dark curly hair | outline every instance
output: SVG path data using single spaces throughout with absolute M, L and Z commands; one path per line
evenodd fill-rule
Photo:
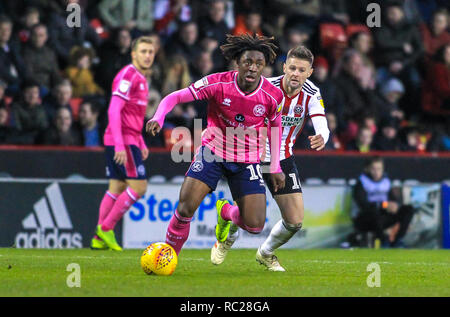
M 255 35 L 245 34 L 236 36 L 227 34 L 227 43 L 219 47 L 220 48 L 224 57 L 229 61 L 234 60 L 238 61 L 242 54 L 246 51 L 253 51 L 251 50 L 259 51 L 264 54 L 265 58 L 267 64 L 272 64 L 275 60 L 276 56 L 276 52 L 277 46 L 273 43 L 274 37 L 268 37 Z

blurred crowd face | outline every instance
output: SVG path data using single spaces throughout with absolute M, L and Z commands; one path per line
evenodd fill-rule
M 306 43 L 309 39 L 309 34 L 305 32 L 303 32 L 299 30 L 292 30 L 288 35 L 288 43 L 289 49 Z
M 153 63 L 155 56 L 155 50 L 154 45 L 149 43 L 141 42 L 132 53 L 132 58 L 134 66 L 135 65 L 142 70 L 146 70 L 150 69 Z
M 214 2 L 213 2 L 209 9 L 209 16 L 213 22 L 217 23 L 221 22 L 224 18 L 225 14 L 225 2 L 223 1 L 216 1 Z
M 361 33 L 357 38 L 355 44 L 355 49 L 356 49 L 363 54 L 367 54 L 371 51 L 372 47 L 372 41 L 370 35 L 369 35 L 366 33 Z
M 437 35 L 438 35 L 445 31 L 448 27 L 448 15 L 444 13 L 437 13 L 439 14 L 435 14 L 432 21 L 432 26 L 433 32 Z
M 307 78 L 311 77 L 313 70 L 309 61 L 301 59 L 295 57 L 291 57 L 286 60 L 286 62 L 283 66 L 283 70 L 285 75 L 283 80 L 287 87 L 291 90 L 296 90 L 301 88 L 305 82 Z
M 38 86 L 34 86 L 32 87 L 27 87 L 24 92 L 24 100 L 26 104 L 30 107 L 34 107 L 40 104 L 40 99 L 39 88 Z
M 324 82 L 327 79 L 328 75 L 328 70 L 326 67 L 320 66 L 316 66 L 314 69 L 315 78 L 320 82 Z
M 382 132 L 383 134 L 386 138 L 391 140 L 395 138 L 397 134 L 397 130 L 393 127 L 391 126 L 387 126 L 382 128 Z
M 81 126 L 86 127 L 88 128 L 93 127 L 97 124 L 97 120 L 98 114 L 93 112 L 92 108 L 90 103 L 83 103 L 80 107 L 79 115 L 79 119 Z
M 188 45 L 193 45 L 197 41 L 198 33 L 198 29 L 196 24 L 194 23 L 190 23 L 185 25 L 184 26 L 181 30 L 180 35 L 183 42 Z
M 118 37 L 118 45 L 120 49 L 127 50 L 131 47 L 131 43 L 132 41 L 131 36 L 129 31 L 125 29 L 123 29 L 119 32 Z
M 40 22 L 40 18 L 39 13 L 38 11 L 30 11 L 25 17 L 25 27 L 29 29 Z
M 389 6 L 387 10 L 387 19 L 389 24 L 393 26 L 394 26 L 400 23 L 404 18 L 404 13 L 401 7 L 397 6 Z
M 70 100 L 72 97 L 72 88 L 70 84 L 61 84 L 57 87 L 56 92 L 56 97 L 58 104 L 62 106 L 65 105 L 69 104 Z
M 362 70 L 363 64 L 363 62 L 361 56 L 358 54 L 353 54 L 349 59 L 347 63 L 346 68 L 347 72 L 353 77 L 355 78 L 359 78 Z
M 257 32 L 259 29 L 261 25 L 262 19 L 261 15 L 258 13 L 251 13 L 247 15 L 246 22 L 247 28 L 252 32 Z
M 210 73 L 212 70 L 214 65 L 213 64 L 212 58 L 210 53 L 206 52 L 202 52 L 197 59 L 197 61 L 196 65 L 198 70 L 202 75 L 206 75 Z
M 384 173 L 384 163 L 381 161 L 375 161 L 369 166 L 368 171 L 373 180 L 377 181 L 381 180 L 382 177 Z
M 327 113 L 326 116 L 329 130 L 333 133 L 337 128 L 337 121 L 336 117 L 334 113 Z
M 0 126 L 6 126 L 7 124 L 8 117 L 8 113 L 6 109 L 4 108 L 0 108 Z
M 366 127 L 361 129 L 358 135 L 358 144 L 362 146 L 370 146 L 372 142 L 373 138 L 373 134 L 370 128 Z
M 60 108 L 57 113 L 55 118 L 55 122 L 57 130 L 61 133 L 66 133 L 70 130 L 72 123 L 72 118 L 70 113 L 68 109 L 66 108 Z
M 31 37 L 31 40 L 33 44 L 36 48 L 40 48 L 44 47 L 48 39 L 47 27 L 43 26 L 44 25 L 37 27 L 33 30 Z
M 6 44 L 10 40 L 12 29 L 12 24 L 8 22 L 5 22 L 0 24 L 0 43 L 2 44 Z
M 385 95 L 386 98 L 390 103 L 395 104 L 400 100 L 403 95 L 401 92 L 397 91 L 391 91 Z

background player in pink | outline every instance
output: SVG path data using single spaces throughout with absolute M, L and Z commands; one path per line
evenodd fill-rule
M 109 179 L 109 187 L 100 205 L 99 216 L 96 234 L 91 243 L 92 249 L 102 249 L 109 248 L 118 251 L 122 250 L 116 241 L 113 229 L 124 214 L 139 198 L 145 194 L 147 186 L 147 178 L 145 168 L 142 162 L 148 157 L 148 151 L 142 136 L 142 131 L 148 99 L 148 86 L 145 74 L 150 68 L 154 60 L 155 49 L 150 37 L 139 37 L 132 43 L 132 63 L 124 67 L 115 77 L 112 87 L 112 96 L 108 111 L 109 123 L 104 136 L 104 140 L 107 164 L 106 172 Z
M 233 197 L 239 207 L 233 206 L 226 201 L 218 201 L 218 224 L 215 235 L 221 240 L 226 239 L 231 222 L 252 233 L 259 233 L 264 226 L 266 206 L 265 188 L 261 173 L 259 151 L 256 145 L 260 135 L 259 127 L 264 127 L 267 118 L 269 128 L 274 127 L 276 142 L 270 143 L 279 154 L 281 131 L 281 119 L 279 114 L 283 101 L 283 93 L 260 75 L 267 62 L 273 62 L 276 55 L 274 51 L 275 46 L 269 38 L 249 35 L 227 36 L 227 43 L 220 48 L 227 59 L 236 60 L 239 70 L 209 75 L 196 82 L 189 87 L 173 93 L 163 99 L 153 119 L 147 123 L 146 130 L 153 135 L 159 132 L 163 125 L 165 116 L 176 104 L 201 99 L 208 100 L 208 126 L 202 137 L 202 143 L 187 173 L 180 192 L 179 204 L 169 224 L 166 236 L 166 242 L 172 245 L 178 254 L 189 235 L 190 222 L 195 212 L 207 194 L 214 191 L 220 178 L 226 176 Z M 279 165 L 279 158 L 274 154 L 272 168 L 270 176 L 277 190 L 284 187 L 284 176 Z M 231 128 L 241 128 L 241 131 L 254 132 L 248 143 L 244 144 L 238 154 L 235 148 L 245 142 L 245 138 L 234 137 L 228 141 L 225 132 Z M 260 144 L 259 148 L 264 150 L 264 145 Z
M 301 132 L 309 116 L 312 120 L 316 135 L 308 137 L 312 149 L 319 151 L 323 149 L 329 137 L 329 132 L 322 98 L 319 89 L 308 79 L 313 72 L 312 66 L 314 57 L 310 50 L 303 46 L 297 46 L 288 52 L 286 62 L 283 66 L 284 75 L 269 79 L 274 85 L 280 88 L 284 95 L 285 100 L 282 112 L 282 137 L 280 159 L 282 169 L 286 176 L 286 185 L 282 190 L 274 191 L 273 184 L 270 179 L 264 177 L 267 184 L 281 212 L 282 219 L 275 224 L 265 242 L 261 245 L 256 254 L 257 261 L 272 271 L 285 271 L 273 252 L 292 238 L 297 231 L 301 229 L 304 215 L 304 206 L 299 174 L 294 158 L 292 148 L 297 137 Z M 218 241 L 212 249 L 211 254 L 211 261 L 217 265 L 223 262 L 228 251 L 237 237 L 237 228 L 232 227 L 228 238 L 223 242 Z M 273 151 L 267 146 L 264 162 L 270 162 Z

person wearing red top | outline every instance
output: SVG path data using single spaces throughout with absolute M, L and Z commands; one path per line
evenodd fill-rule
M 236 25 L 232 33 L 234 35 L 251 34 L 255 34 L 259 36 L 263 35 L 262 28 L 261 30 L 262 18 L 260 11 L 250 11 L 244 16 L 239 14 L 236 18 Z
M 429 26 L 423 23 L 420 27 L 426 55 L 429 59 L 436 53 L 438 49 L 450 42 L 450 32 L 448 32 L 448 12 L 445 8 L 437 11 L 433 14 L 432 24 Z
M 431 62 L 427 68 L 426 80 L 424 82 L 422 97 L 422 109 L 429 114 L 442 117 L 443 115 L 450 116 L 450 42 L 448 44 L 442 47 L 436 54 L 435 60 Z

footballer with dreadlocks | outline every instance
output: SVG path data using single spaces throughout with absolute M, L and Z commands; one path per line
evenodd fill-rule
M 224 242 L 230 233 L 239 227 L 250 233 L 259 234 L 264 226 L 266 215 L 266 204 L 265 187 L 260 164 L 261 155 L 264 150 L 266 135 L 273 154 L 271 161 L 269 177 L 274 186 L 275 191 L 283 189 L 285 185 L 285 176 L 281 169 L 279 156 L 281 143 L 281 119 L 280 112 L 283 107 L 284 97 L 282 92 L 261 75 L 264 67 L 273 62 L 276 56 L 273 38 L 246 34 L 237 36 L 227 35 L 227 43 L 221 46 L 222 53 L 227 60 L 236 60 L 239 70 L 208 75 L 188 87 L 171 93 L 162 100 L 154 116 L 146 125 L 146 131 L 155 136 L 163 126 L 165 117 L 177 104 L 191 102 L 195 100 L 208 100 L 207 128 L 202 134 L 202 145 L 198 148 L 182 185 L 178 205 L 170 221 L 166 236 L 166 242 L 172 245 L 178 255 L 189 234 L 190 223 L 195 212 L 207 194 L 213 192 L 222 176 L 226 176 L 235 206 L 222 198 L 216 202 L 218 218 L 216 229 L 216 237 L 219 242 Z

